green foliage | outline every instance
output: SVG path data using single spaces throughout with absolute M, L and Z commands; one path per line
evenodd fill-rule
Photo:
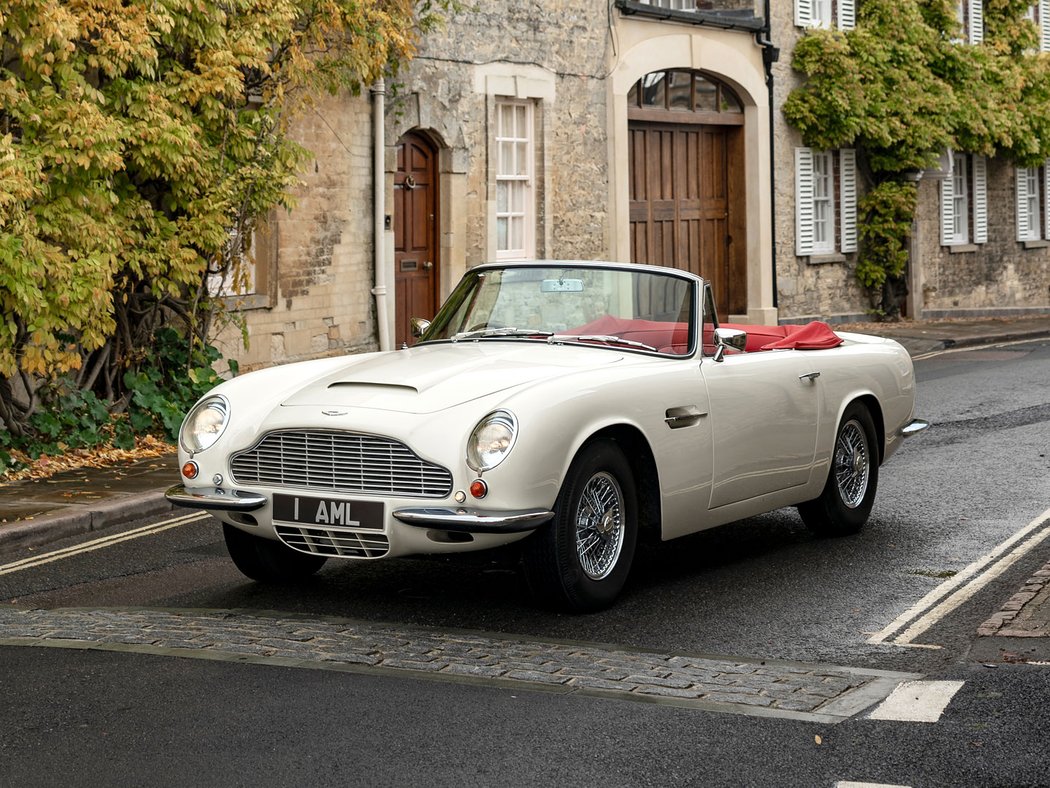
M 806 145 L 822 149 L 849 147 L 857 149 L 873 191 L 859 207 L 863 218 L 857 276 L 868 289 L 885 289 L 888 280 L 902 275 L 907 259 L 905 242 L 914 216 L 914 188 L 903 181 L 905 174 L 930 167 L 945 148 L 985 155 L 1004 155 L 1027 167 L 1050 158 L 1050 56 L 1037 54 L 1037 29 L 1025 16 L 1029 0 L 984 0 L 984 43 L 975 46 L 962 43 L 955 3 L 950 0 L 860 0 L 856 28 L 847 32 L 816 30 L 807 33 L 796 47 L 792 66 L 806 77 L 805 83 L 790 94 L 783 107 L 787 120 L 800 131 Z
M 108 404 L 91 391 L 78 388 L 73 380 L 65 376 L 53 382 L 41 393 L 43 405 L 29 420 L 29 429 L 19 438 L 6 431 L 0 434 L 0 475 L 13 465 L 11 450 L 18 450 L 35 459 L 44 454 L 54 455 L 72 449 L 109 445 L 129 449 L 134 446 L 136 434 L 160 434 L 172 442 L 176 441 L 183 417 L 197 400 L 221 381 L 213 366 L 222 356 L 213 346 L 193 350 L 185 338 L 169 327 L 157 332 L 152 353 L 139 370 L 126 372 L 125 380 L 130 396 L 126 412 L 115 416 L 110 411 Z M 229 361 L 231 373 L 236 374 L 237 364 Z
M 865 194 L 858 203 L 858 211 L 860 218 L 860 238 L 866 252 L 858 260 L 857 275 L 863 285 L 871 289 L 881 288 L 890 277 L 898 277 L 903 274 L 908 260 L 908 245 L 917 199 L 916 184 L 884 181 Z
M 284 206 L 309 153 L 288 137 L 289 124 L 318 91 L 359 90 L 413 55 L 419 31 L 434 26 L 455 0 L 0 0 L 0 426 L 14 433 L 56 427 L 51 421 L 29 423 L 39 406 L 57 404 L 50 391 L 60 379 L 73 388 L 91 391 L 118 409 L 136 396 L 159 405 L 162 395 L 148 396 L 147 358 L 158 327 L 174 322 L 183 327 L 182 340 L 197 350 L 204 348 L 224 302 L 208 295 L 209 276 L 237 276 L 255 225 L 275 207 Z M 28 403 L 13 394 L 28 391 Z

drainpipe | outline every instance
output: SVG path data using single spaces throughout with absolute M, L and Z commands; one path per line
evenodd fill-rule
M 375 285 L 371 291 L 376 300 L 376 316 L 378 328 L 379 349 L 383 351 L 393 349 L 388 322 L 388 299 L 386 274 L 385 231 L 385 82 L 381 77 L 373 85 L 370 91 L 373 101 L 373 189 L 374 223 L 373 231 L 374 245 L 374 275 Z
M 772 287 L 772 307 L 778 308 L 777 264 L 776 241 L 776 195 L 775 182 L 776 150 L 774 86 L 773 64 L 778 62 L 780 51 L 770 39 L 771 29 L 770 0 L 764 0 L 765 27 L 756 36 L 756 44 L 762 47 L 762 55 L 765 68 L 768 97 L 769 120 L 770 192 L 770 221 L 772 242 L 771 247 Z

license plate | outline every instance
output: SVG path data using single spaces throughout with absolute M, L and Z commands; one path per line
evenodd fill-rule
M 321 498 L 282 494 L 274 494 L 273 499 L 273 516 L 275 520 L 305 524 L 382 530 L 384 513 L 384 505 L 379 502 Z

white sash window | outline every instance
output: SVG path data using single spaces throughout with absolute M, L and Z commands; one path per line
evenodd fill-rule
M 855 151 L 851 149 L 836 151 L 821 151 L 810 148 L 796 148 L 796 181 L 796 255 L 803 256 L 831 254 L 836 252 L 849 253 L 857 250 L 857 177 Z M 840 231 L 836 237 L 836 225 Z

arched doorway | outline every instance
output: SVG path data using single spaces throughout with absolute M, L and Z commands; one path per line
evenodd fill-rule
M 747 314 L 747 281 L 743 105 L 731 88 L 707 73 L 688 70 L 669 70 L 649 73 L 633 86 L 628 95 L 630 233 L 632 261 L 675 267 L 698 274 L 713 284 L 720 315 Z
M 408 132 L 397 143 L 397 169 L 395 174 L 393 211 L 395 286 L 395 343 L 398 348 L 404 343 L 412 344 L 410 322 L 413 317 L 429 319 L 433 317 L 439 304 L 438 211 L 438 185 L 437 150 L 425 136 L 416 132 Z

